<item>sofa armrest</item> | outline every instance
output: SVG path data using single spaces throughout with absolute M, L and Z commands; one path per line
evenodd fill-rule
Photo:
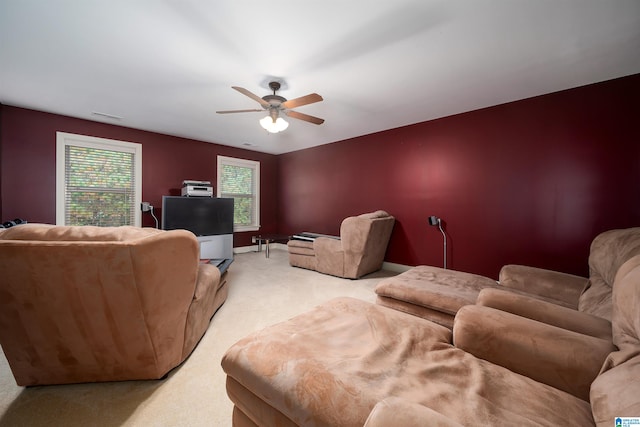
M 596 378 L 605 359 L 609 353 L 616 350 L 611 341 L 596 338 L 563 329 L 492 308 L 475 305 L 461 307 L 454 319 L 453 342 L 455 346 L 480 358 L 501 366 L 515 372 L 569 393 L 588 402 L 591 382 Z
M 379 402 L 375 405 L 363 427 L 385 427 L 392 426 L 415 427 L 422 427 L 427 425 L 434 427 L 462 427 L 461 424 L 430 408 L 420 404 L 395 397 L 390 397 Z
M 549 270 L 539 268 L 520 265 L 504 265 L 499 274 L 499 281 L 500 285 L 510 288 L 516 289 L 530 294 L 537 295 L 562 301 L 577 309 L 579 297 L 588 283 L 588 279 L 580 276 Z
M 519 294 L 504 289 L 486 288 L 480 291 L 476 303 L 478 305 L 490 307 L 561 328 L 583 334 L 611 341 L 612 337 L 611 322 L 602 318 L 534 298 Z

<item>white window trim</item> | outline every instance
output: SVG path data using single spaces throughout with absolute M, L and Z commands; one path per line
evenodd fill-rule
M 222 165 L 230 165 L 242 167 L 248 167 L 254 169 L 256 176 L 255 201 L 254 212 L 255 224 L 248 226 L 239 226 L 234 224 L 234 232 L 255 231 L 260 230 L 260 163 L 261 162 L 217 155 L 217 184 L 216 193 L 218 198 L 222 196 L 221 184 L 222 176 Z
M 142 199 L 142 144 L 108 139 L 61 132 L 56 132 L 56 225 L 64 225 L 65 221 L 65 191 L 66 187 L 65 176 L 65 146 L 70 145 L 91 148 L 120 151 L 134 153 L 134 164 L 135 170 L 134 174 L 135 184 L 134 206 L 140 206 Z M 142 213 L 140 209 L 136 209 L 134 217 L 134 225 L 140 228 L 142 221 Z

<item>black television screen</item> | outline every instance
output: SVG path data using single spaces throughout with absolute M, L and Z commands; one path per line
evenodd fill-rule
M 203 236 L 227 234 L 233 234 L 234 206 L 234 199 L 230 198 L 202 197 L 172 196 L 163 196 L 162 203 L 162 229 L 166 230 L 179 229 L 185 229 L 191 231 L 197 236 Z

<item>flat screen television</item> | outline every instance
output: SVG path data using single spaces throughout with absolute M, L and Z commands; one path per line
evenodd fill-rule
M 202 197 L 174 196 L 163 196 L 161 214 L 162 230 L 185 229 L 195 234 L 199 243 L 200 259 L 223 260 L 233 259 L 233 233 L 234 211 L 234 199 L 230 198 Z
M 161 217 L 162 219 L 162 229 L 166 230 L 179 229 L 185 229 L 191 231 L 197 236 L 205 236 L 227 234 L 233 234 L 234 204 L 234 199 L 230 198 L 202 197 L 174 196 L 163 196 Z

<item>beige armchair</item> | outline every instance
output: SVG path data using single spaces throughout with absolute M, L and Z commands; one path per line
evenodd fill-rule
M 214 313 L 225 301 L 227 294 L 226 279 L 215 266 L 199 263 L 197 238 L 186 230 L 163 231 L 149 228 L 125 227 L 73 227 L 38 224 L 25 224 L 0 231 L 0 342 L 18 386 L 160 378 L 187 358 L 204 334 Z
M 395 218 L 384 211 L 379 211 L 346 218 L 342 221 L 339 238 L 325 237 L 318 237 L 312 242 L 293 239 L 289 241 L 288 246 L 290 265 L 315 270 L 319 272 L 340 277 L 355 279 L 381 269 L 389 240 L 394 226 Z

